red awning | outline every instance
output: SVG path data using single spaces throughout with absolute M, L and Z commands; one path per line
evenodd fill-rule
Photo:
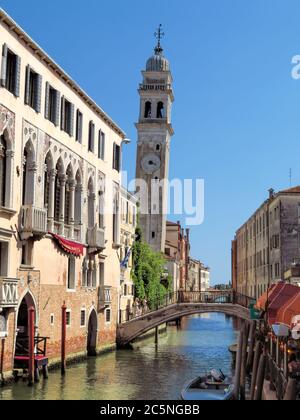
M 286 325 L 290 327 L 292 327 L 292 321 L 294 317 L 299 316 L 300 316 L 300 288 L 299 288 L 295 286 L 294 287 L 299 290 L 295 291 L 294 296 L 289 299 L 285 304 L 278 312 L 277 316 L 278 322 Z
M 72 241 L 66 240 L 67 239 L 61 237 L 58 235 L 51 233 L 51 234 L 53 237 L 58 243 L 64 251 L 68 253 L 76 256 L 80 256 L 83 255 L 84 250 L 84 246 L 83 245 Z
M 281 282 L 273 286 L 258 299 L 256 306 L 259 309 L 264 310 L 264 311 L 268 309 L 268 314 L 269 324 L 272 325 L 277 323 L 281 324 L 290 325 L 293 317 L 300 314 L 300 288 L 296 286 L 291 285 L 284 282 Z

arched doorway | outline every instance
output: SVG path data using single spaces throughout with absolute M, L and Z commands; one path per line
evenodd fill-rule
M 95 356 L 96 354 L 97 334 L 97 326 L 98 324 L 97 319 L 97 315 L 95 310 L 92 310 L 92 311 L 89 318 L 88 327 L 87 349 L 88 356 Z
M 28 346 L 28 311 L 31 306 L 35 309 L 35 304 L 32 295 L 28 292 L 24 297 L 20 305 L 18 310 L 17 323 L 17 329 L 16 348 L 16 352 L 15 350 L 16 355 L 20 355 L 24 354 L 24 348 L 25 346 L 25 351 Z M 35 319 L 36 317 L 36 310 L 35 312 Z

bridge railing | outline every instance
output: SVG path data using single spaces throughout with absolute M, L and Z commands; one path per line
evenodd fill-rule
M 179 291 L 167 294 L 162 297 L 158 297 L 150 301 L 142 301 L 140 302 L 136 301 L 131 311 L 129 310 L 121 311 L 120 316 L 120 322 L 125 323 L 138 318 L 175 304 L 195 304 L 199 303 L 206 304 L 236 304 L 248 308 L 253 301 L 252 298 L 239 294 L 232 290 L 227 290 L 225 291 L 209 291 L 205 292 L 193 291 Z

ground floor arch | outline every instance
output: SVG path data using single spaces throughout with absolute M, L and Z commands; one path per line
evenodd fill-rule
M 93 309 L 90 314 L 88 322 L 87 346 L 87 352 L 88 356 L 95 356 L 96 354 L 97 343 L 98 325 L 97 313 L 96 313 L 95 309 Z
M 24 354 L 24 349 L 28 348 L 29 324 L 29 309 L 34 307 L 35 323 L 36 326 L 37 318 L 36 307 L 34 299 L 30 292 L 27 292 L 22 299 L 17 312 L 17 328 L 16 343 L 15 354 L 16 356 Z

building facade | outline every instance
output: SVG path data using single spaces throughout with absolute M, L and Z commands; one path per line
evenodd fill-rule
M 120 286 L 120 266 L 118 253 L 120 246 L 120 168 L 122 144 L 125 137 L 124 133 L 106 113 L 90 99 L 72 79 L 8 16 L 0 10 L 1 74 L 0 101 L 0 323 L 0 334 L 5 349 L 0 367 L 1 378 L 13 370 L 14 358 L 20 347 L 21 339 L 27 336 L 28 308 L 34 307 L 36 334 L 50 338 L 48 344 L 48 357 L 54 361 L 59 357 L 61 334 L 61 307 L 65 303 L 67 307 L 67 355 L 74 357 L 87 352 L 91 354 L 115 344 Z
M 180 222 L 174 223 L 167 220 L 166 227 L 166 236 L 165 251 L 166 267 L 172 278 L 172 288 L 173 292 L 180 290 L 185 290 L 188 286 L 189 264 L 190 243 L 189 234 L 189 229 L 182 229 Z
M 121 245 L 120 252 L 121 274 L 120 305 L 120 322 L 124 322 L 130 319 L 130 313 L 132 315 L 135 291 L 131 273 L 133 265 L 132 252 L 132 247 L 135 240 L 135 232 L 137 224 L 137 198 L 132 194 L 123 188 L 121 190 Z
M 207 291 L 210 287 L 210 269 L 203 264 L 198 260 L 189 257 L 189 270 L 187 291 L 203 292 Z
M 171 122 L 171 110 L 174 99 L 172 85 L 172 76 L 168 60 L 163 55 L 163 50 L 160 44 L 161 33 L 159 28 L 158 41 L 154 55 L 147 60 L 146 71 L 142 71 L 143 81 L 139 88 L 140 102 L 140 111 L 139 120 L 136 126 L 138 134 L 136 174 L 137 191 L 140 197 L 140 222 L 145 241 L 156 251 L 164 253 L 166 237 L 166 223 L 168 192 L 169 160 L 171 139 L 174 133 Z
M 269 197 L 250 218 L 236 233 L 235 239 L 232 244 L 232 285 L 239 292 L 256 298 L 266 291 L 269 285 L 276 283 L 284 279 L 286 274 L 300 257 L 300 187 L 296 187 L 276 193 L 272 190 L 269 191 Z

